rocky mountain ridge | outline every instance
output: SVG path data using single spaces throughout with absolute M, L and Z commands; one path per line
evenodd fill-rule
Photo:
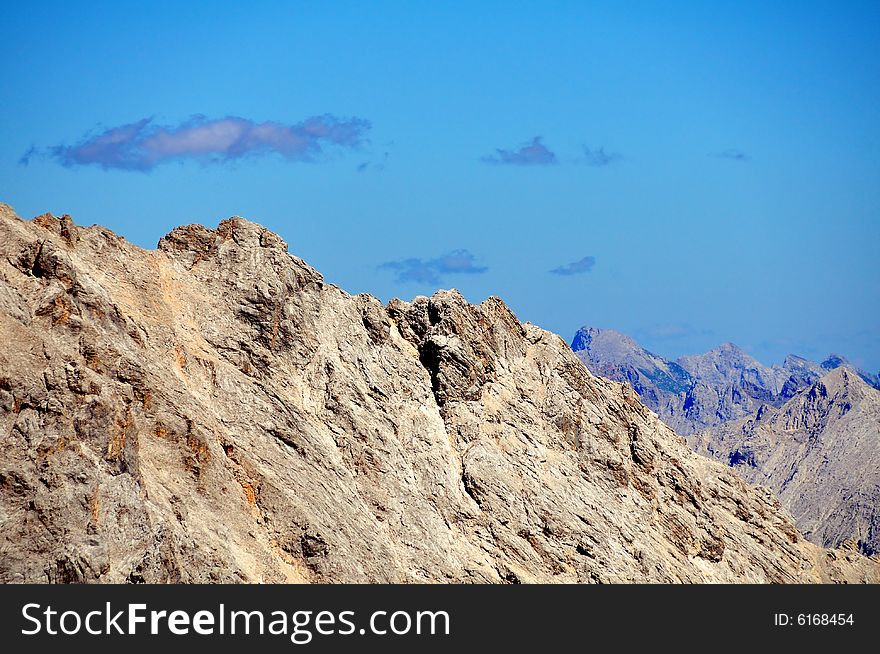
M 69 217 L 44 215 L 27 222 L 0 206 L 0 582 L 828 582 L 879 582 L 880 564 L 850 549 L 824 550 L 804 540 L 772 493 L 751 487 L 725 466 L 694 453 L 625 386 L 590 374 L 560 337 L 518 320 L 499 298 L 471 306 L 455 290 L 384 305 L 368 295 L 352 296 L 327 283 L 275 234 L 239 217 L 224 220 L 213 230 L 196 224 L 175 229 L 149 252 L 100 227 L 78 228 Z
M 732 343 L 725 343 L 703 354 L 684 356 L 673 362 L 647 351 L 631 338 L 613 330 L 584 327 L 575 334 L 571 346 L 580 360 L 595 374 L 630 384 L 639 394 L 643 402 L 679 433 L 685 435 L 754 414 L 762 405 L 780 406 L 801 390 L 813 384 L 829 371 L 841 367 L 851 370 L 874 388 L 880 389 L 878 376 L 856 368 L 842 356 L 833 354 L 820 364 L 795 355 L 788 355 L 782 365 L 765 366 Z
M 816 544 L 833 547 L 850 541 L 867 555 L 880 552 L 880 442 L 880 396 L 876 377 L 856 368 L 840 355 L 832 355 L 820 364 L 790 354 L 781 366 L 766 367 L 732 344 L 723 345 L 703 355 L 683 357 L 672 363 L 643 349 L 633 339 L 613 331 L 587 328 L 579 331 L 571 345 L 580 359 L 595 373 L 629 383 L 662 419 L 685 435 L 696 450 L 732 466 L 748 482 L 767 486 L 780 497 L 783 506 L 793 514 L 797 526 Z
M 851 539 L 864 554 L 880 553 L 880 393 L 846 367 L 836 367 L 778 408 L 765 405 L 754 416 L 718 426 L 690 436 L 689 440 L 696 451 L 715 457 L 733 466 L 742 477 L 751 483 L 766 485 L 778 494 L 784 507 L 792 513 L 799 528 L 812 541 L 825 546 L 837 546 Z

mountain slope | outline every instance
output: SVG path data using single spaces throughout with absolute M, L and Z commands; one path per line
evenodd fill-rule
M 764 407 L 756 416 L 710 429 L 689 438 L 696 450 L 729 463 L 749 482 L 764 484 L 776 492 L 803 532 L 813 541 L 826 546 L 836 546 L 849 539 L 857 540 L 860 550 L 870 554 L 880 553 L 880 393 L 847 368 L 837 367 L 779 408 Z
M 643 402 L 679 433 L 685 435 L 704 428 L 749 415 L 764 403 L 772 401 L 784 385 L 782 372 L 766 368 L 732 344 L 725 344 L 705 354 L 682 358 L 673 362 L 647 351 L 629 337 L 615 331 L 584 327 L 576 333 L 571 346 L 580 360 L 595 374 L 630 384 L 640 396 Z
M 590 582 L 767 582 L 880 581 L 880 564 L 847 550 L 822 550 L 804 540 L 772 494 L 751 488 L 727 467 L 695 454 L 623 385 L 591 376 L 559 337 L 519 321 L 497 297 L 471 306 L 454 290 L 383 306 L 371 296 L 348 296 L 294 256 L 278 236 L 241 218 L 226 219 L 214 230 L 195 225 L 174 229 L 153 252 L 139 249 L 102 227 L 77 228 L 68 217 L 43 216 L 26 223 L 0 205 L 0 552 L 0 581 L 89 582 L 305 581 L 318 582 Z
M 571 348 L 588 369 L 596 375 L 628 384 L 638 393 L 643 403 L 650 408 L 679 433 L 690 433 L 692 421 L 685 408 L 685 400 L 694 385 L 694 380 L 686 370 L 676 363 L 669 361 L 642 348 L 632 338 L 613 330 L 585 327 L 577 332 L 571 344 Z

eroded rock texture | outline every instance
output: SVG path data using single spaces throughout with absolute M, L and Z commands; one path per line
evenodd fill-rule
M 241 218 L 225 219 L 215 231 L 195 225 L 176 229 L 153 251 L 141 250 L 101 227 L 77 228 L 68 217 L 23 221 L 3 205 L 0 217 L 0 578 L 8 582 L 190 582 L 203 581 L 420 582 L 707 582 L 878 581 L 878 563 L 849 550 L 823 550 L 805 541 L 772 495 L 749 486 L 723 465 L 695 454 L 623 385 L 592 376 L 559 337 L 519 321 L 498 298 L 470 306 L 455 290 L 383 306 L 371 296 L 349 296 L 294 256 L 279 237 Z

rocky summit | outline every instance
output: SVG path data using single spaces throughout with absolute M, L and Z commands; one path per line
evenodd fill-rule
M 822 549 L 805 540 L 771 492 L 749 486 L 727 466 L 696 454 L 625 385 L 592 376 L 560 337 L 519 321 L 497 297 L 471 306 L 455 290 L 386 305 L 367 295 L 347 295 L 289 252 L 280 237 L 240 217 L 222 221 L 216 229 L 193 225 L 174 229 L 154 251 L 142 250 L 102 227 L 78 228 L 69 217 L 45 215 L 26 222 L 2 205 L 0 228 L 0 581 L 20 582 L 879 582 L 880 564 L 850 548 Z

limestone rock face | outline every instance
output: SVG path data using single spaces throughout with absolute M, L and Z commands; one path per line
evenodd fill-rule
M 880 581 L 880 564 L 850 549 L 824 550 L 804 540 L 773 495 L 749 486 L 722 464 L 695 454 L 624 385 L 595 377 L 585 369 L 560 337 L 519 321 L 499 298 L 471 306 L 454 290 L 384 306 L 373 297 L 347 295 L 289 252 L 280 237 L 242 218 L 226 219 L 214 230 L 196 225 L 174 229 L 153 252 L 140 249 L 101 227 L 79 228 L 67 217 L 23 221 L 3 204 L 0 216 L 0 578 L 4 582 L 771 582 Z
M 811 541 L 828 546 L 837 546 L 851 540 L 863 553 L 874 554 L 880 553 L 880 393 L 852 371 L 838 366 L 778 408 L 767 406 L 751 417 L 688 436 L 696 450 L 728 463 L 749 482 L 763 484 L 777 493 L 784 507 L 792 513 L 797 524 Z

